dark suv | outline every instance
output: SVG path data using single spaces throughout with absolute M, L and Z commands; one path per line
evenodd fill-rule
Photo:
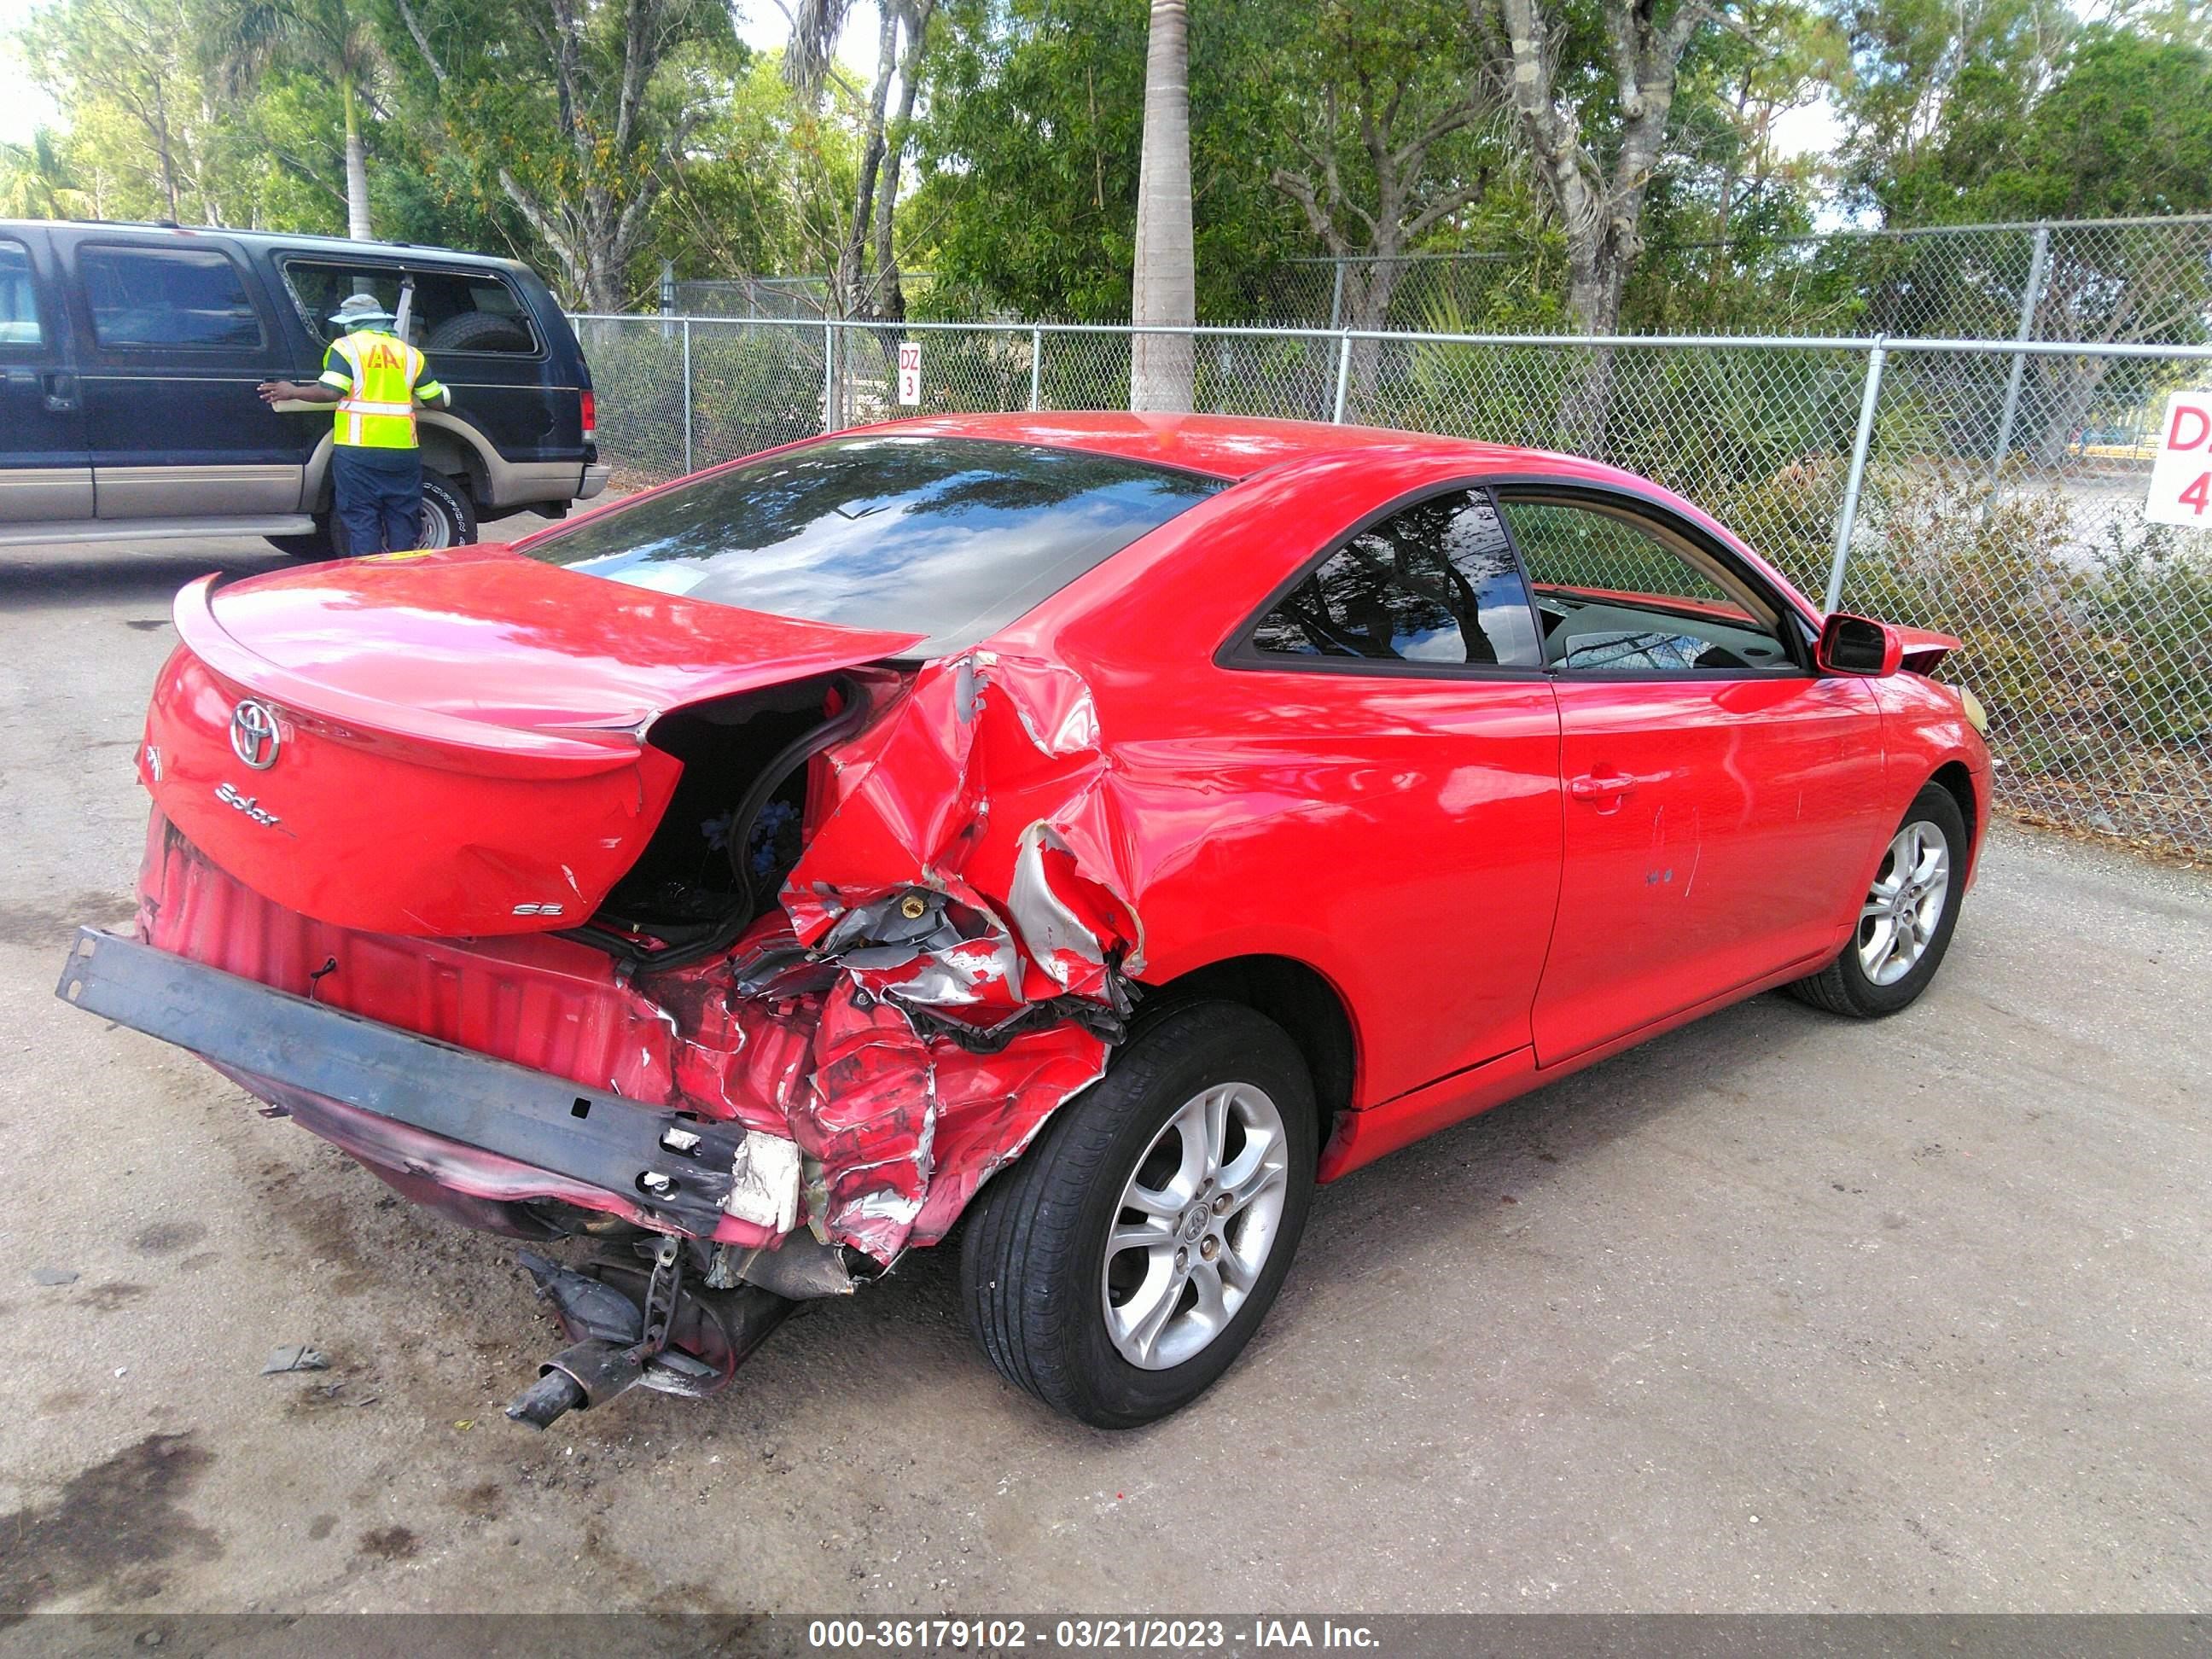
M 521 264 L 439 249 L 298 235 L 88 222 L 0 222 L 0 544 L 234 534 L 264 536 L 289 553 L 331 552 L 331 409 L 301 403 L 264 406 L 254 387 L 268 379 L 312 381 L 320 371 L 332 313 L 348 295 L 368 292 L 392 308 L 411 277 L 409 335 L 454 396 L 451 410 L 422 415 L 425 544 L 435 547 L 473 541 L 477 519 L 531 510 L 555 516 L 605 489 L 607 470 L 597 463 L 592 382 L 574 332 L 545 285 Z

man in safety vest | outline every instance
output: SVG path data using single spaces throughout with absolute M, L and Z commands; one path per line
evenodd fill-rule
M 306 386 L 286 380 L 264 383 L 257 390 L 271 405 L 290 399 L 337 405 L 331 466 L 336 517 L 344 531 L 344 551 L 356 556 L 415 549 L 422 538 L 422 477 L 416 427 L 416 409 L 450 407 L 451 393 L 428 374 L 425 356 L 392 332 L 393 316 L 368 295 L 356 295 L 343 301 L 330 320 L 340 332 L 329 346 L 319 380 Z

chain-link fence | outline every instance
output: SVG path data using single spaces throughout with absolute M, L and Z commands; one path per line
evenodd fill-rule
M 2172 391 L 2212 383 L 2212 348 L 1875 339 L 1575 337 L 1204 329 L 1195 331 L 1195 408 L 1220 413 L 1361 422 L 1589 453 L 1660 480 L 1733 526 L 1809 594 L 1836 605 L 1961 635 L 1966 649 L 1944 672 L 1971 685 L 1989 708 L 2002 803 L 2024 813 L 2185 850 L 2212 851 L 2212 530 L 2150 524 L 2143 513 L 2156 422 Z M 717 319 L 583 318 L 578 323 L 599 390 L 599 442 L 621 484 L 639 484 L 821 431 L 921 412 L 1127 408 L 1132 331 L 1103 326 L 732 321 Z M 914 403 L 900 398 L 901 346 L 920 350 Z
M 1849 230 L 1790 239 L 1759 236 L 1680 243 L 1657 240 L 1644 251 L 1624 300 L 1624 328 L 1637 332 L 1876 333 L 1947 338 L 2166 343 L 2212 338 L 2212 214 L 2153 218 L 1971 225 L 1913 230 Z M 1204 320 L 1299 326 L 1480 331 L 1542 325 L 1547 306 L 1566 289 L 1564 245 L 1538 234 L 1514 251 L 1291 260 L 1264 272 L 1251 293 L 1229 301 L 1234 312 Z

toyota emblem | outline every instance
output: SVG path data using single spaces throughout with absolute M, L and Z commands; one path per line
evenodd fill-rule
M 237 703 L 230 724 L 230 741 L 234 752 L 246 765 L 256 770 L 266 770 L 275 763 L 282 740 L 275 712 L 266 704 L 250 699 Z

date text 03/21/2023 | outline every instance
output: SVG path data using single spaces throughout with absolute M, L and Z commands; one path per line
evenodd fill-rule
M 820 1620 L 809 1622 L 807 1645 L 819 1650 L 969 1651 L 1006 1652 L 1028 1650 L 1078 1651 L 1103 1650 L 1204 1652 L 1220 1649 L 1372 1650 L 1379 1638 L 1369 1626 L 1327 1619 L 1291 1618 L 1243 1620 L 1142 1618 Z

